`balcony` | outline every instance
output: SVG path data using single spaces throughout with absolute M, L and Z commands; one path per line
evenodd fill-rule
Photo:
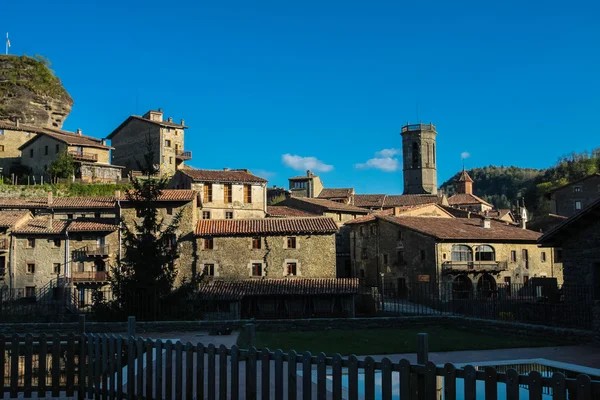
M 190 151 L 180 150 L 176 150 L 176 158 L 180 160 L 184 161 L 192 159 L 192 152 Z
M 498 272 L 505 271 L 509 268 L 506 261 L 448 261 L 443 263 L 443 272 L 447 273 L 452 272 Z
M 0 251 L 4 251 L 8 250 L 9 246 L 9 241 L 7 238 L 4 238 L 0 239 Z
M 98 245 L 94 246 L 86 246 L 80 249 L 74 250 L 72 255 L 73 259 L 78 259 L 90 257 L 105 257 L 109 256 L 110 252 L 109 245 Z
M 98 158 L 97 154 L 87 153 L 76 151 L 69 151 L 68 154 L 76 160 L 92 162 L 97 162 Z
M 420 131 L 431 131 L 435 132 L 437 130 L 436 129 L 435 125 L 430 123 L 431 124 L 409 124 L 402 127 L 401 132 Z
M 103 282 L 107 281 L 109 277 L 109 273 L 106 271 L 87 271 L 83 272 L 71 272 L 71 281 L 75 283 L 90 282 Z

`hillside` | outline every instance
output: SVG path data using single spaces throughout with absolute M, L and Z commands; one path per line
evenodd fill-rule
M 574 181 L 586 176 L 600 171 L 600 147 L 591 152 L 573 153 L 560 159 L 554 166 L 541 170 L 515 167 L 491 166 L 469 169 L 468 173 L 474 179 L 474 193 L 478 196 L 491 203 L 498 208 L 512 208 L 517 199 L 524 198 L 531 217 L 547 214 L 550 210 L 550 203 L 545 195 L 552 189 Z M 449 196 L 455 193 L 455 184 L 460 172 L 458 173 L 440 186 Z

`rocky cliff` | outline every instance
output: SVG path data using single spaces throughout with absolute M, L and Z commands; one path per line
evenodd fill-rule
M 48 62 L 40 57 L 33 58 L 25 56 L 0 55 L 0 120 L 18 120 L 22 123 L 43 127 L 50 127 L 61 128 L 71 109 L 74 102 L 59 80 L 48 67 Z

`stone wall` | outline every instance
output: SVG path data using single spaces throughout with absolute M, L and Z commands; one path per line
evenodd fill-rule
M 18 148 L 29 140 L 35 137 L 36 133 L 17 130 L 0 129 L 0 146 L 3 146 L 3 151 L 0 152 L 0 167 L 3 169 L 2 174 L 6 176 L 10 174 L 11 165 L 21 163 L 21 152 Z M 29 152 L 24 156 L 29 157 Z
M 593 285 L 597 283 L 596 274 L 600 274 L 600 219 L 590 220 L 586 226 L 576 232 L 572 232 L 562 240 L 564 278 L 565 284 L 576 285 Z
M 114 167 L 107 165 L 99 165 L 91 163 L 81 163 L 79 169 L 79 173 L 76 177 L 87 183 L 114 183 L 118 181 L 122 178 L 122 168 Z
M 252 277 L 252 263 L 262 263 L 263 276 L 271 278 L 282 278 L 287 276 L 286 267 L 286 262 L 297 262 L 297 276 L 305 278 L 336 278 L 335 238 L 333 234 L 327 235 L 261 235 L 261 249 L 252 249 L 252 236 L 243 236 L 217 237 L 213 238 L 213 249 L 204 249 L 204 238 L 197 238 L 198 258 L 200 264 L 215 264 L 215 277 L 226 279 L 246 279 Z M 296 249 L 286 248 L 288 236 L 294 236 L 296 240 Z
M 552 200 L 551 205 L 552 209 L 552 213 L 569 217 L 580 210 L 575 209 L 575 202 L 580 200 L 582 208 L 584 208 L 596 199 L 600 197 L 600 176 L 593 176 L 577 184 L 573 184 L 558 190 L 552 194 Z M 581 191 L 575 192 L 573 187 L 580 187 Z
M 172 176 L 176 171 L 178 169 L 183 167 L 184 163 L 180 161 L 178 161 L 176 155 L 178 151 L 184 151 L 184 129 L 182 128 L 168 127 L 170 128 L 162 127 L 160 128 L 161 136 L 161 158 L 162 164 L 161 171 L 167 175 Z M 167 146 L 166 141 L 170 141 L 170 146 Z
M 160 157 L 161 153 L 160 149 L 161 143 L 160 127 L 154 123 L 146 122 L 136 119 L 131 119 L 116 135 L 111 138 L 111 146 L 115 148 L 112 152 L 112 164 L 126 167 L 124 171 L 125 176 L 130 170 L 139 170 L 138 161 L 144 166 L 144 154 L 147 153 L 147 139 L 149 135 L 152 139 L 154 154 L 154 164 L 160 164 L 161 160 Z
M 266 214 L 266 184 L 251 184 L 251 202 L 247 204 L 244 200 L 244 184 L 232 184 L 232 202 L 227 204 L 224 200 L 224 183 L 208 183 L 212 188 L 212 202 L 204 202 L 204 183 L 192 183 L 190 188 L 198 191 L 201 195 L 202 203 L 201 208 L 199 211 L 201 218 L 203 210 L 210 212 L 210 219 L 225 219 L 225 213 L 228 211 L 233 212 L 233 219 L 257 219 L 264 218 Z

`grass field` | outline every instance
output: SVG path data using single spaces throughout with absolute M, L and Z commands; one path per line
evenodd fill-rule
M 257 332 L 255 346 L 260 349 L 265 348 L 272 350 L 280 349 L 284 351 L 295 350 L 300 353 L 309 350 L 314 354 L 324 352 L 328 355 L 339 353 L 343 355 L 355 354 L 360 355 L 408 353 L 416 352 L 416 337 L 417 333 L 425 332 L 429 334 L 429 351 L 445 351 L 478 350 L 529 347 L 554 346 L 564 344 L 555 340 L 514 336 L 492 332 L 488 333 L 451 328 L 434 327 L 426 329 L 418 328 L 407 328 L 367 329 L 350 331 L 342 330 L 334 330 L 303 332 Z M 247 348 L 247 337 L 242 333 L 238 339 L 238 345 L 242 348 Z

